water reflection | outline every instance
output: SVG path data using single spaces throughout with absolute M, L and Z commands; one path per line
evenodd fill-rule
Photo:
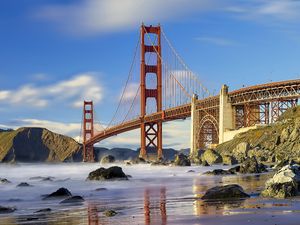
M 145 223 L 146 225 L 155 224 L 159 224 L 166 225 L 167 223 L 166 199 L 166 189 L 165 187 L 161 187 L 158 191 L 158 189 L 152 189 L 146 188 L 144 192 L 144 209 Z
M 88 225 L 97 225 L 99 224 L 99 220 L 98 211 L 96 204 L 92 203 L 89 203 L 88 206 Z

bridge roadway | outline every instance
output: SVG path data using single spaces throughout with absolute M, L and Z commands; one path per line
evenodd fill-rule
M 295 80 L 290 80 L 279 82 L 275 82 L 251 86 L 232 91 L 228 93 L 229 101 L 233 106 L 259 102 L 261 103 L 266 102 L 279 101 L 284 100 L 295 99 L 300 98 L 300 78 Z M 144 121 L 148 123 L 160 121 L 165 122 L 180 119 L 184 119 L 191 116 L 191 103 L 179 106 L 164 110 L 160 112 L 147 115 L 143 118 L 137 118 L 108 128 L 98 133 L 90 139 L 86 141 L 86 145 L 94 144 L 112 136 L 132 130 L 140 128 L 141 123 Z M 196 110 L 206 110 L 215 109 L 219 107 L 220 102 L 219 95 L 215 96 L 209 97 L 203 99 L 197 100 L 196 105 Z

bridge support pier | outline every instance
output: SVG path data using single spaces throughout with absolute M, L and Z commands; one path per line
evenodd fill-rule
M 190 158 L 196 158 L 198 155 L 198 140 L 199 132 L 198 132 L 200 120 L 199 115 L 196 110 L 196 102 L 198 99 L 198 97 L 195 93 L 192 98 L 191 105 L 191 130 L 190 139 L 191 137 L 190 144 Z
M 219 143 L 223 143 L 224 141 L 224 133 L 226 130 L 230 130 L 234 129 L 234 110 L 232 105 L 229 101 L 228 92 L 228 87 L 227 85 L 223 85 L 221 89 L 219 99 L 220 97 L 219 114 Z

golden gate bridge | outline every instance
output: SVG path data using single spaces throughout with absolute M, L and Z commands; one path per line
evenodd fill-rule
M 226 132 L 239 129 L 243 127 L 250 127 L 256 124 L 268 124 L 276 121 L 286 109 L 297 105 L 300 97 L 300 79 L 269 83 L 244 88 L 229 92 L 228 86 L 223 85 L 219 95 L 213 96 L 200 80 L 196 74 L 192 72 L 175 49 L 160 26 L 146 26 L 142 24 L 140 30 L 140 35 L 136 45 L 130 69 L 119 102 L 110 122 L 105 126 L 96 121 L 93 101 L 84 101 L 82 126 L 83 146 L 83 161 L 94 161 L 94 144 L 112 136 L 136 129 L 140 129 L 140 138 L 141 144 L 140 157 L 147 158 L 149 149 L 155 149 L 158 159 L 163 157 L 163 140 L 162 135 L 163 129 L 162 124 L 166 122 L 191 117 L 191 154 L 195 154 L 199 148 L 203 148 L 211 144 L 217 144 L 226 141 Z

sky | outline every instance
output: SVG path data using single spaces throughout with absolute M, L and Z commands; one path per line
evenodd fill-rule
M 222 84 L 227 84 L 232 90 L 246 86 L 275 81 L 300 78 L 300 0 L 172 0 L 25 0 L 0 0 L 0 128 L 16 128 L 24 126 L 45 127 L 56 132 L 78 138 L 80 133 L 82 114 L 82 103 L 84 99 L 93 99 L 98 119 L 104 124 L 109 122 L 116 107 L 126 80 L 135 47 L 139 34 L 139 28 L 142 22 L 155 25 L 159 23 L 177 51 L 187 64 L 211 92 L 217 94 Z M 175 121 L 164 125 L 164 147 L 172 147 L 178 149 L 189 147 L 189 119 L 181 121 Z M 137 148 L 140 142 L 137 130 L 107 139 L 98 145 L 106 147 L 126 147 Z

